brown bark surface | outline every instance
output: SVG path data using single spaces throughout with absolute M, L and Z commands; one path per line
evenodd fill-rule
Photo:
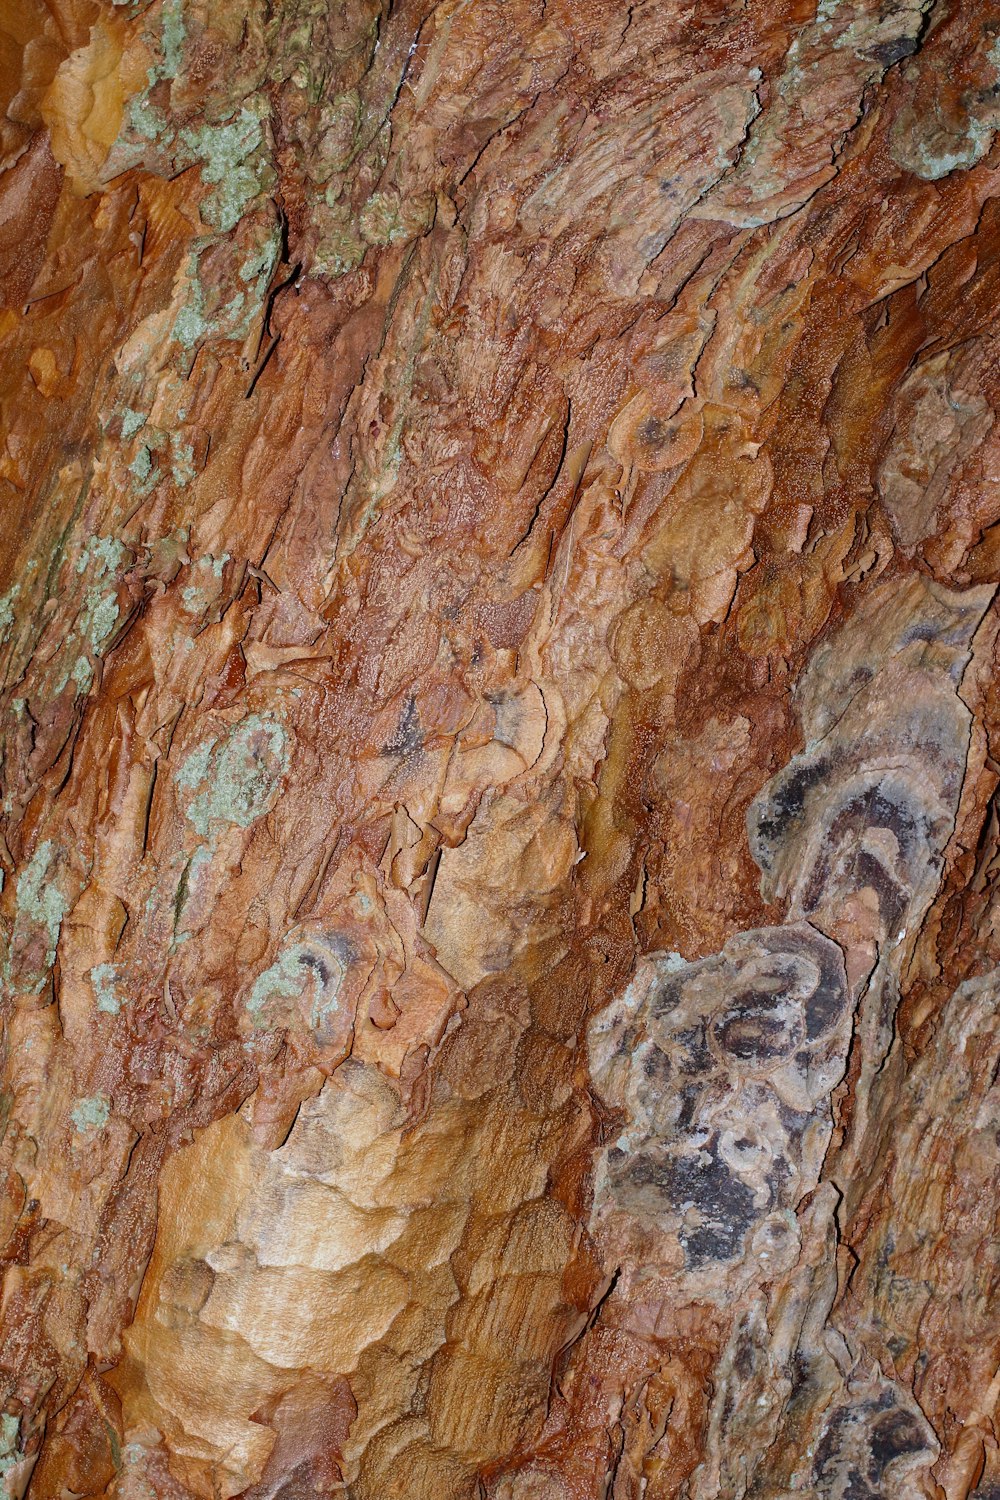
M 1000 916 L 1000 697 L 996 674 L 1000 556 L 1000 12 L 982 0 L 0 0 L 0 937 L 2 941 L 0 1492 L 10 1500 L 745 1500 L 998 1500 L 1000 1353 Z

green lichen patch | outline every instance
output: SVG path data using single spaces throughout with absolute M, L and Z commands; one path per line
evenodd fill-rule
M 311 179 L 322 186 L 336 173 L 339 177 L 348 170 L 358 151 L 362 124 L 362 108 L 360 96 L 355 89 L 335 95 L 321 110 L 318 123 L 318 140 L 307 166 Z
M 173 462 L 171 471 L 175 485 L 181 488 L 185 487 L 195 476 L 194 451 L 192 445 L 175 435 L 172 441 Z
M 118 570 L 127 557 L 127 550 L 116 538 L 109 536 L 95 536 L 88 541 L 76 563 L 76 571 L 80 576 L 93 566 L 98 578 L 103 578 Z
M 186 613 L 196 616 L 201 615 L 207 607 L 208 602 L 207 595 L 198 585 L 192 584 L 184 587 L 181 592 L 182 606 Z
M 176 316 L 171 335 L 186 349 L 190 350 L 209 332 L 211 325 L 205 316 L 204 295 L 198 276 L 198 260 L 202 250 L 196 248 L 187 259 L 186 275 L 190 284 L 185 301 Z
M 112 633 L 119 617 L 119 608 L 115 593 L 103 594 L 93 589 L 88 591 L 87 599 L 81 621 L 82 632 L 96 650 L 100 651 Z
M 11 1470 L 23 1462 L 25 1456 L 19 1446 L 19 1419 L 12 1414 L 4 1413 L 0 1418 L 0 1500 L 13 1500 L 14 1495 L 20 1495 L 23 1486 L 18 1485 L 11 1487 Z
M 304 950 L 301 945 L 294 945 L 256 979 L 247 1002 L 247 1009 L 254 1018 L 259 1018 L 272 1000 L 297 998 L 303 994 L 307 977 L 301 965 Z
M 946 144 L 943 149 L 935 150 L 925 141 L 918 141 L 909 154 L 902 163 L 925 180 L 936 181 L 948 176 L 956 170 L 971 170 L 986 154 L 992 144 L 995 132 L 995 124 L 972 118 L 968 120 L 965 136 L 954 142 L 950 150 Z
M 223 742 L 207 741 L 191 753 L 178 773 L 177 784 L 184 789 L 200 788 L 187 807 L 187 816 L 198 833 L 207 837 L 211 829 L 227 826 L 249 827 L 273 806 L 289 762 L 289 740 L 285 727 L 270 715 L 251 715 L 233 729 Z
M 268 97 L 254 90 L 263 80 L 263 68 L 235 69 L 230 84 L 212 110 L 216 117 L 198 125 L 180 125 L 162 103 L 163 85 L 179 80 L 183 90 L 187 39 L 184 0 L 165 0 L 159 11 L 159 30 L 146 36 L 157 60 L 147 71 L 147 87 L 128 102 L 123 127 L 109 157 L 109 169 L 115 172 L 134 167 L 173 172 L 200 165 L 204 181 L 212 186 L 202 205 L 203 218 L 218 232 L 227 233 L 235 227 L 251 203 L 274 184 L 275 176 L 262 123 L 271 111 Z M 177 91 L 171 87 L 170 98 L 173 103 Z
M 161 10 L 163 61 L 158 76 L 170 79 L 176 78 L 181 68 L 186 31 L 184 16 L 184 0 L 165 0 Z
M 185 351 L 192 351 L 205 337 L 245 340 L 262 307 L 281 249 L 280 226 L 269 223 L 266 228 L 261 225 L 257 245 L 252 248 L 239 267 L 239 276 L 247 286 L 222 302 L 221 289 L 232 284 L 216 274 L 208 286 L 202 284 L 198 263 L 210 242 L 205 240 L 197 242 L 188 257 L 184 272 L 186 283 L 184 301 L 175 316 L 171 334 Z M 235 266 L 228 274 L 235 274 Z
M 305 1025 L 322 1038 L 337 1010 L 340 993 L 346 972 L 344 958 L 336 942 L 315 936 L 304 936 L 287 943 L 273 964 L 257 977 L 246 1000 L 246 1009 L 256 1027 Z
M 312 269 L 314 273 L 335 277 L 339 277 L 356 268 L 362 261 L 366 245 L 356 230 L 350 210 L 345 206 L 319 204 L 314 211 L 313 218 L 320 235 L 314 255 Z
M 76 687 L 78 695 L 88 693 L 93 682 L 94 673 L 92 664 L 86 656 L 78 656 L 71 669 L 70 676 Z
M 144 426 L 147 420 L 147 414 L 126 406 L 123 411 L 121 425 L 121 435 L 123 440 L 128 441 Z
M 10 630 L 14 617 L 14 606 L 20 593 L 20 584 L 14 584 L 9 590 L 0 597 L 0 642 L 5 640 Z
M 181 589 L 182 608 L 188 613 L 195 616 L 201 615 L 206 611 L 213 599 L 217 598 L 219 591 L 216 585 L 223 575 L 225 565 L 230 559 L 230 554 L 226 552 L 217 557 L 208 554 L 197 561 L 194 565 L 194 580 Z
M 203 180 L 215 186 L 202 205 L 203 218 L 222 233 L 232 230 L 244 215 L 251 202 L 274 181 L 274 174 L 266 154 L 262 121 L 270 110 L 266 100 L 254 98 L 243 106 L 232 120 L 223 124 L 186 128 L 180 131 L 177 142 L 193 163 L 200 163 Z
M 154 450 L 151 444 L 142 444 L 127 469 L 133 478 L 133 489 L 140 498 L 146 498 L 163 477 L 160 467 L 154 463 Z
M 128 556 L 127 550 L 116 538 L 97 536 L 88 542 L 76 564 L 76 572 L 81 575 L 89 571 L 93 580 L 87 590 L 75 626 L 75 634 L 90 644 L 96 652 L 100 652 L 115 628 L 119 615 L 116 590 L 103 587 L 103 581 L 118 572 Z M 83 671 L 78 658 L 76 665 L 65 674 L 64 683 L 72 674 L 79 681 L 78 673 Z
M 189 755 L 178 772 L 176 779 L 178 786 L 185 788 L 193 788 L 198 786 L 206 779 L 217 741 L 213 738 L 204 742 Z
M 18 877 L 16 889 L 16 912 L 12 945 L 5 964 L 7 980 L 13 979 L 23 991 L 36 987 L 54 965 L 62 923 L 70 904 L 53 875 L 52 867 L 56 857 L 56 846 L 52 840 L 45 840 L 38 847 Z M 16 954 L 29 955 L 24 968 L 14 975 L 14 959 Z
M 8 1413 L 3 1413 L 0 1417 L 0 1455 L 6 1456 L 12 1452 L 17 1445 L 19 1433 L 19 1422 L 17 1417 Z
M 70 622 L 58 654 L 53 660 L 48 678 L 49 691 L 57 698 L 72 681 L 76 695 L 89 693 L 94 677 L 94 658 L 102 655 L 114 633 L 120 614 L 117 589 L 117 575 L 129 564 L 129 550 L 113 536 L 96 536 L 89 539 L 76 559 L 70 579 L 86 576 L 86 585 L 78 599 L 75 616 L 70 615 L 71 605 L 66 606 Z
M 114 1016 L 119 1013 L 127 997 L 121 992 L 121 972 L 119 966 L 111 963 L 103 963 L 93 967 L 89 972 L 98 1011 Z
M 109 1101 L 105 1095 L 99 1094 L 94 1096 L 81 1099 L 70 1112 L 70 1119 L 77 1133 L 86 1134 L 102 1129 L 107 1125 L 110 1114 Z
M 370 245 L 387 245 L 408 238 L 407 229 L 402 220 L 402 207 L 399 195 L 395 190 L 374 193 L 365 204 L 359 217 L 359 226 L 362 236 Z
M 132 97 L 129 102 L 126 113 L 129 125 L 134 134 L 142 140 L 152 143 L 164 138 L 168 140 L 172 134 L 168 121 L 162 111 L 152 104 L 146 93 Z M 132 150 L 133 164 L 137 165 L 141 162 L 143 154 L 141 150 Z

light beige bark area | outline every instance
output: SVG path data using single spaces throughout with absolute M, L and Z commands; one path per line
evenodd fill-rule
M 1000 22 L 987 0 L 242 0 L 0 0 L 0 1015 L 0 1497 L 31 1500 L 999 1500 L 1000 1069 L 1000 699 L 998 695 L 1000 167 Z

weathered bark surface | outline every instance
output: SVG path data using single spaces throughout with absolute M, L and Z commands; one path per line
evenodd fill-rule
M 4 0 L 0 5 L 0 404 L 4 1086 L 0 1480 L 8 1497 L 489 1500 L 998 1497 L 999 1354 L 1000 726 L 994 593 L 1000 563 L 1000 13 L 980 0 Z

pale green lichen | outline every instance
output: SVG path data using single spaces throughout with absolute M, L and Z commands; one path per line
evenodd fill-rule
M 165 0 L 160 11 L 161 28 L 158 43 L 161 60 L 147 69 L 147 88 L 130 99 L 127 109 L 128 124 L 134 134 L 144 141 L 169 145 L 175 134 L 163 112 L 150 101 L 150 92 L 163 80 L 171 81 L 178 76 L 182 63 L 185 34 L 183 8 L 184 0 Z M 129 165 L 139 165 L 143 154 L 130 152 Z M 155 47 L 156 42 L 148 37 Z
M 133 477 L 133 488 L 142 499 L 148 496 L 163 477 L 160 467 L 153 462 L 153 452 L 155 444 L 151 442 L 140 447 L 128 470 Z
M 168 105 L 153 102 L 153 91 L 184 77 L 186 44 L 185 0 L 165 0 L 159 10 L 159 28 L 146 34 L 155 62 L 147 69 L 145 90 L 129 99 L 123 128 L 111 153 L 117 170 L 146 165 L 156 171 L 173 173 L 198 165 L 208 189 L 201 206 L 202 217 L 219 233 L 228 233 L 238 224 L 250 205 L 273 185 L 275 173 L 263 124 L 270 114 L 271 102 L 266 93 L 256 91 L 265 79 L 264 59 L 246 69 L 238 65 L 231 73 L 229 99 L 218 103 L 214 120 L 197 125 L 180 123 Z M 181 315 L 175 335 L 192 348 L 205 330 L 196 331 L 198 308 Z
M 143 139 L 152 142 L 163 136 L 169 137 L 171 133 L 166 118 L 158 108 L 152 104 L 145 93 L 132 97 L 129 102 L 127 111 L 129 123 L 136 134 Z
M 91 581 L 85 592 L 72 628 L 67 635 L 65 648 L 58 659 L 63 670 L 53 678 L 53 691 L 58 696 L 72 680 L 78 694 L 89 692 L 94 676 L 93 665 L 86 651 L 87 645 L 99 655 L 113 633 L 119 617 L 117 593 L 102 586 L 104 580 L 118 573 L 128 557 L 128 549 L 113 536 L 95 536 L 88 541 L 76 561 L 74 570 L 77 575 L 90 574 Z
M 107 1125 L 110 1113 L 109 1101 L 105 1095 L 99 1094 L 94 1096 L 81 1099 L 70 1112 L 70 1119 L 76 1131 L 81 1134 L 102 1129 Z
M 191 751 L 176 775 L 176 783 L 181 792 L 196 792 L 185 808 L 187 818 L 208 843 L 194 852 L 181 871 L 174 897 L 173 944 L 178 946 L 190 936 L 182 917 L 201 875 L 215 857 L 218 839 L 231 827 L 248 828 L 269 810 L 277 798 L 281 778 L 287 770 L 289 758 L 287 730 L 269 715 L 252 715 L 231 729 L 224 741 L 213 737 Z M 211 566 L 212 559 L 202 559 Z
M 210 329 L 210 324 L 205 315 L 204 295 L 197 270 L 202 248 L 194 248 L 188 257 L 185 272 L 189 285 L 187 296 L 174 321 L 172 336 L 186 349 L 192 349 Z
M 56 847 L 52 840 L 45 840 L 38 847 L 28 864 L 18 877 L 17 888 L 17 926 L 23 922 L 42 930 L 46 939 L 44 966 L 47 971 L 54 963 L 63 919 L 69 903 L 49 873 Z
M 175 484 L 182 489 L 195 477 L 194 453 L 193 446 L 175 435 L 172 446 L 173 452 L 172 474 Z
M 313 272 L 329 276 L 340 276 L 357 267 L 363 258 L 366 246 L 355 229 L 351 213 L 344 205 L 332 206 L 319 205 L 315 211 L 313 217 L 320 234 L 313 260 Z
M 91 564 L 97 564 L 97 577 L 102 578 L 117 570 L 127 556 L 126 548 L 115 538 L 110 536 L 96 536 L 89 540 L 76 563 L 76 573 L 83 574 Z
M 204 742 L 189 755 L 178 772 L 176 779 L 178 786 L 185 788 L 194 788 L 201 784 L 206 778 L 217 741 L 213 738 Z
M 890 136 L 892 156 L 903 167 L 925 180 L 938 181 L 958 170 L 972 170 L 991 148 L 1000 123 L 1000 106 L 997 102 L 995 89 L 981 93 L 963 114 L 961 127 L 957 128 L 950 120 L 943 119 L 935 105 L 905 113 L 896 121 Z M 986 56 L 1000 82 L 1000 37 L 987 52 Z
M 363 117 L 362 101 L 356 89 L 335 96 L 320 110 L 320 132 L 313 161 L 309 165 L 310 177 L 319 184 L 327 182 L 333 174 L 342 174 L 349 168 L 359 149 Z
M 211 598 L 218 592 L 210 587 L 193 582 L 184 587 L 181 591 L 182 606 L 185 612 L 198 616 L 207 608 Z M 196 570 L 209 573 L 216 581 L 222 578 L 225 565 L 230 559 L 230 554 L 226 552 L 215 558 L 210 554 L 198 559 L 194 566 Z
M 120 1012 L 125 997 L 121 995 L 118 988 L 119 980 L 118 966 L 110 963 L 102 963 L 92 968 L 89 972 L 98 1010 L 107 1014 L 116 1015 Z
M 207 334 L 241 341 L 246 337 L 261 308 L 280 253 L 280 229 L 275 228 L 266 235 L 260 247 L 247 258 L 240 269 L 241 278 L 246 282 L 256 278 L 256 283 L 249 292 L 237 291 L 222 307 L 212 308 L 207 302 L 198 274 L 198 265 L 201 249 L 195 249 L 189 258 L 186 274 L 190 282 L 190 288 L 185 301 L 175 318 L 171 335 L 186 349 L 193 349 Z
M 23 1462 L 24 1454 L 18 1446 L 19 1424 L 18 1418 L 5 1412 L 0 1419 L 0 1500 L 14 1500 L 14 1496 L 20 1494 L 23 1488 L 23 1484 L 11 1488 L 8 1476 L 13 1468 Z
M 21 1493 L 21 1485 L 11 1490 L 8 1480 L 9 1471 L 22 1462 L 24 1455 L 18 1450 L 11 1455 L 0 1457 L 0 1500 L 15 1500 Z
M 198 848 L 191 857 L 188 867 L 188 885 L 189 891 L 194 888 L 203 869 L 212 863 L 213 851 L 209 848 L 203 846 Z
M 992 144 L 994 132 L 989 126 L 975 119 L 970 119 L 967 124 L 965 140 L 951 150 L 934 151 L 926 142 L 920 142 L 912 153 L 911 160 L 906 163 L 916 174 L 925 180 L 940 180 L 956 170 L 969 170 L 981 160 Z
M 151 454 L 148 447 L 142 446 L 129 466 L 129 472 L 140 482 L 144 482 L 149 476 L 153 467 Z
M 211 864 L 215 851 L 210 847 L 200 847 L 194 853 L 183 869 L 175 897 L 174 908 L 174 937 L 178 943 L 186 940 L 186 929 L 182 919 L 185 908 L 197 885 L 202 870 Z
M 181 592 L 182 607 L 186 613 L 197 616 L 203 613 L 207 606 L 208 602 L 207 596 L 204 591 L 195 584 L 184 586 Z
M 375 245 L 387 245 L 409 238 L 409 232 L 401 217 L 401 200 L 395 191 L 374 193 L 367 201 L 359 214 L 359 226 L 362 237 L 369 243 Z
M 96 650 L 100 650 L 104 645 L 112 633 L 119 617 L 119 608 L 115 594 L 100 595 L 96 590 L 89 590 L 84 617 L 84 632 Z
M 224 326 L 228 324 L 233 325 L 244 308 L 246 299 L 243 293 L 237 293 L 219 312 L 219 323 Z
M 147 414 L 129 407 L 125 407 L 123 412 L 121 426 L 121 433 L 123 440 L 128 440 L 136 434 L 145 424 L 147 420 Z
M 211 824 L 218 823 L 248 827 L 270 809 L 276 799 L 280 780 L 288 765 L 288 736 L 283 726 L 270 716 L 252 715 L 235 727 L 223 744 L 199 747 L 187 761 L 178 779 L 182 785 L 192 785 L 192 778 L 201 770 L 194 784 L 205 782 L 204 787 L 188 808 L 188 818 L 200 834 L 207 835 Z
M 267 114 L 269 107 L 265 99 L 251 99 L 249 107 L 245 104 L 235 118 L 224 124 L 186 128 L 180 131 L 178 140 L 201 166 L 203 181 L 216 185 L 202 206 L 203 215 L 212 226 L 224 233 L 234 228 L 244 214 L 251 201 L 262 191 L 272 171 L 261 148 L 264 142 L 261 120 Z
M 197 301 L 181 308 L 174 323 L 173 337 L 187 349 L 193 348 L 210 329 L 210 325 L 204 317 L 200 305 L 200 287 Z
M 258 1025 L 264 1024 L 264 1013 L 274 1001 L 303 999 L 309 991 L 312 996 L 307 1022 L 312 1030 L 320 1030 L 336 1009 L 344 975 L 344 966 L 339 956 L 326 945 L 307 940 L 293 943 L 255 981 L 246 1003 L 247 1011 Z
M 14 605 L 20 593 L 20 584 L 14 584 L 7 592 L 0 597 L 0 641 L 5 640 L 14 619 Z
M 306 979 L 301 966 L 302 948 L 298 944 L 283 955 L 256 979 L 247 1002 L 247 1009 L 255 1018 L 260 1016 L 268 1002 L 273 999 L 299 998 L 304 990 Z
M 184 0 L 165 0 L 161 11 L 162 23 L 163 62 L 158 75 L 170 79 L 177 77 L 181 66 L 185 33 L 185 25 L 183 11 Z
M 70 674 L 79 694 L 86 694 L 92 685 L 94 673 L 92 665 L 86 657 L 78 656 L 74 664 Z

